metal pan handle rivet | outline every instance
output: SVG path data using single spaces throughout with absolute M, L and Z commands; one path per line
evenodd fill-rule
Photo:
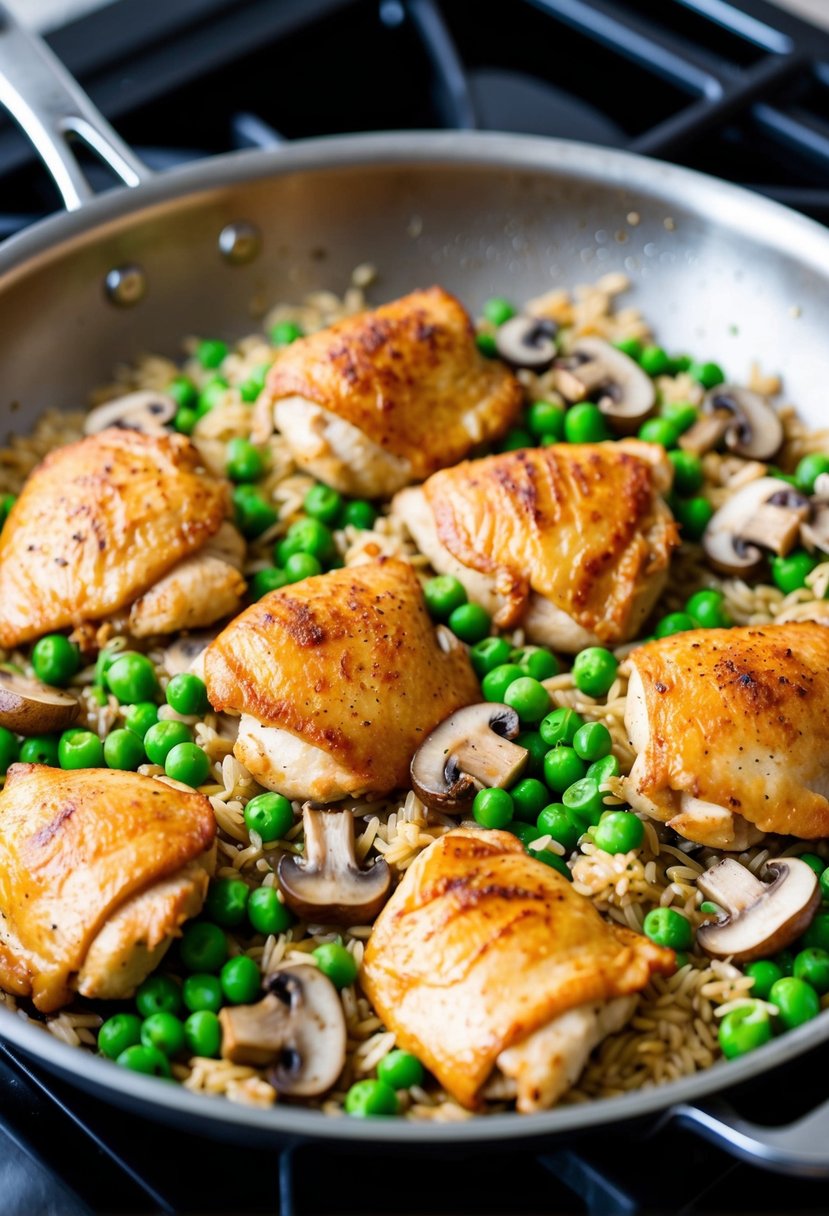
M 223 228 L 219 236 L 219 250 L 222 257 L 225 261 L 233 265 L 241 265 L 249 263 L 254 260 L 260 251 L 262 243 L 261 233 L 257 226 L 247 221 L 238 221 L 227 225 Z
M 147 290 L 147 281 L 145 271 L 138 264 L 126 264 L 119 267 L 112 268 L 105 277 L 105 293 L 110 302 L 119 307 L 125 308 L 136 306 L 144 297 Z

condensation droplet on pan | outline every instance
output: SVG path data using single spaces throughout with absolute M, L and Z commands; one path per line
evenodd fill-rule
M 594 259 L 596 250 L 589 248 L 583 248 L 580 252 L 580 259 L 582 263 L 588 263 Z
M 798 305 L 795 305 L 790 307 L 788 311 L 790 316 L 795 319 L 801 318 L 802 314 L 802 307 Z
M 663 222 L 664 228 L 669 231 L 675 231 L 676 227 L 676 221 L 671 217 L 666 217 Z
M 648 242 L 644 247 L 643 251 L 646 257 L 653 257 L 657 254 L 658 250 L 657 245 L 653 242 Z
M 634 272 L 640 270 L 640 263 L 638 258 L 630 255 L 624 259 L 624 266 L 627 271 Z
M 143 299 L 147 291 L 147 279 L 143 268 L 137 264 L 132 263 L 113 268 L 105 275 L 104 286 L 105 293 L 110 302 L 117 306 L 126 308 L 135 306 Z
M 629 238 L 627 233 L 623 230 L 617 230 L 614 235 L 614 238 L 617 243 L 622 244 L 626 243 Z
M 597 244 L 602 245 L 606 243 L 608 239 L 608 235 L 607 231 L 603 229 L 600 229 L 595 232 L 594 237 Z
M 604 262 L 609 260 L 611 256 L 611 251 L 605 247 L 600 247 L 596 252 L 596 257 L 599 262 Z
M 625 218 L 629 226 L 634 227 L 638 226 L 641 221 L 641 218 L 639 213 L 635 211 L 630 211 Z
M 672 251 L 664 251 L 659 254 L 659 259 L 660 264 L 667 265 L 675 263 L 676 259 L 676 254 Z

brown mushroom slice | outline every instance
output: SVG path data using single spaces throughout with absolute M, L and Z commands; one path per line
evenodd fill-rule
M 743 457 L 762 461 L 769 460 L 777 453 L 784 440 L 783 425 L 776 411 L 767 399 L 752 391 L 737 385 L 721 384 L 710 390 L 703 401 L 701 418 L 686 434 L 679 443 L 683 448 L 701 453 L 710 450 L 723 441 L 728 450 Z M 709 436 L 713 439 L 709 446 L 699 446 L 699 440 L 708 417 L 712 418 Z
M 813 498 L 809 519 L 802 524 L 800 531 L 800 538 L 805 547 L 811 552 L 818 551 L 822 553 L 829 553 L 829 503 Z
M 502 788 L 511 784 L 521 775 L 528 759 L 527 750 L 511 742 L 519 733 L 520 725 L 517 713 L 506 705 L 497 703 L 480 703 L 456 711 L 428 735 L 412 759 L 410 772 L 413 789 L 427 806 L 451 813 L 467 810 L 478 791 L 484 788 Z
M 38 681 L 4 669 L 0 674 L 0 726 L 25 736 L 31 736 L 65 730 L 77 717 L 80 709 L 79 701 L 71 694 Z
M 142 390 L 127 394 L 94 409 L 87 415 L 84 424 L 85 435 L 96 434 L 110 427 L 139 431 L 146 434 L 157 434 L 165 432 L 165 424 L 171 423 L 177 411 L 176 402 L 167 394 L 146 390 Z
M 801 526 L 808 514 L 808 499 L 778 478 L 764 477 L 751 482 L 736 493 L 714 514 L 704 533 L 702 543 L 711 564 L 720 572 L 745 576 L 755 573 L 763 563 L 763 548 L 784 556 L 796 544 Z
M 354 818 L 348 811 L 320 811 L 306 806 L 303 810 L 305 845 L 304 858 L 285 853 L 280 859 L 277 871 L 278 883 L 286 903 L 298 916 L 317 924 L 342 923 L 350 925 L 371 923 L 390 896 L 391 872 L 384 859 L 363 870 L 355 857 Z
M 634 360 L 604 340 L 592 336 L 580 339 L 572 352 L 555 360 L 555 385 L 559 392 L 570 402 L 589 400 L 596 403 L 617 434 L 633 434 L 655 410 L 656 396 L 653 382 Z
M 334 1085 L 344 1065 L 346 1052 L 346 1027 L 342 1004 L 333 983 L 315 967 L 308 964 L 286 966 L 270 974 L 264 981 L 266 996 L 255 1005 L 224 1007 L 219 1014 L 222 1031 L 222 1057 L 235 1063 L 258 1067 L 269 1066 L 268 1080 L 281 1095 L 309 1097 L 318 1096 Z
M 806 863 L 797 858 L 789 857 L 769 861 L 766 868 L 773 878 L 769 883 L 762 882 L 747 868 L 734 859 L 724 859 L 700 876 L 696 884 L 703 895 L 724 909 L 728 915 L 722 920 L 704 925 L 697 931 L 697 943 L 710 957 L 731 959 L 743 963 L 770 956 L 785 948 L 805 931 L 820 904 L 820 891 L 816 874 Z
M 496 330 L 495 343 L 499 356 L 514 368 L 523 368 L 538 373 L 550 368 L 557 353 L 556 336 L 558 326 L 552 320 L 524 315 L 517 315 L 504 323 Z

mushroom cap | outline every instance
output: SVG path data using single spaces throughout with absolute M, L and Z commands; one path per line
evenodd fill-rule
M 745 575 L 760 568 L 764 554 L 757 544 L 740 540 L 746 527 L 758 514 L 763 506 L 786 485 L 777 478 L 763 477 L 749 483 L 727 500 L 710 520 L 702 539 L 703 547 L 714 568 L 724 573 Z
M 156 434 L 165 432 L 165 425 L 173 420 L 177 411 L 177 405 L 173 398 L 166 394 L 147 390 L 140 390 L 125 395 L 108 402 L 90 411 L 83 422 L 85 435 L 92 435 L 111 427 L 139 431 L 146 434 Z
M 558 328 L 552 320 L 519 314 L 502 324 L 496 331 L 495 343 L 499 356 L 514 368 L 523 368 L 538 372 L 545 370 L 552 365 L 557 349 L 555 340 Z
M 777 413 L 767 399 L 748 389 L 737 385 L 721 384 L 710 390 L 703 400 L 703 413 L 729 412 L 733 416 L 724 433 L 725 445 L 729 450 L 747 458 L 758 460 L 769 460 L 775 455 L 783 443 L 784 435 L 782 423 Z
M 654 411 L 656 404 L 654 383 L 634 360 L 604 340 L 596 337 L 585 337 L 580 339 L 568 355 L 556 360 L 556 366 L 565 374 L 558 377 L 558 385 L 563 394 L 573 401 L 588 399 L 595 401 L 617 434 L 633 434 Z
M 817 550 L 823 553 L 829 553 L 829 503 L 820 500 L 815 503 L 813 499 L 812 509 L 808 521 L 804 522 L 801 528 L 801 538 L 806 548 L 812 551 Z
M 518 735 L 520 728 L 518 713 L 504 704 L 485 702 L 460 709 L 446 719 L 427 736 L 412 759 L 410 772 L 413 789 L 427 806 L 451 813 L 467 810 L 481 788 L 504 787 L 518 778 L 526 765 L 528 757 L 527 750 L 509 741 Z
M 278 883 L 286 903 L 301 918 L 319 924 L 341 923 L 351 925 L 371 923 L 389 897 L 392 879 L 388 864 L 382 858 L 366 869 L 359 868 L 354 849 L 354 818 L 348 811 L 316 811 L 306 805 L 303 811 L 305 838 L 305 857 L 284 853 L 277 864 Z
M 63 730 L 77 718 L 80 708 L 79 701 L 71 694 L 36 680 L 3 669 L 0 673 L 0 725 L 26 737 Z
M 701 926 L 697 933 L 697 944 L 710 956 L 742 963 L 770 956 L 783 949 L 801 935 L 811 921 L 820 903 L 820 891 L 817 877 L 812 869 L 797 857 L 769 860 L 766 869 L 773 877 L 770 883 L 760 882 L 749 870 L 734 859 L 723 859 L 698 879 L 698 888 L 708 897 L 727 909 L 729 914 L 723 919 Z

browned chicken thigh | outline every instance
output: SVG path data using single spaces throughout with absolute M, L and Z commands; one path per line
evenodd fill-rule
M 436 570 L 460 578 L 472 599 L 483 604 L 502 628 L 522 627 L 530 640 L 572 653 L 597 642 L 613 645 L 634 636 L 665 586 L 671 552 L 678 542 L 676 525 L 660 494 L 670 487 L 670 466 L 662 448 L 634 440 L 594 445 L 558 445 L 505 453 L 436 472 L 422 487 L 404 490 L 396 496 L 392 507 Z
M 292 344 L 277 356 L 258 404 L 256 438 L 263 441 L 275 427 L 285 438 L 297 465 L 344 493 L 374 497 L 386 495 L 464 457 L 474 446 L 500 436 L 520 409 L 524 390 L 503 364 L 484 358 L 476 347 L 473 323 L 458 300 L 437 286 L 345 320 Z
M 690 840 L 722 849 L 742 850 L 767 831 L 811 839 L 829 836 L 829 627 L 808 621 L 783 624 L 681 632 L 634 650 L 625 721 L 637 757 L 626 783 L 626 794 L 633 807 L 663 821 Z
M 218 533 L 230 511 L 229 485 L 203 470 L 197 451 L 186 437 L 176 434 L 153 435 L 113 428 L 53 451 L 30 476 L 0 535 L 0 645 L 9 648 L 49 632 L 101 619 L 126 608 L 182 562 L 194 559 Z M 208 624 L 238 607 L 246 585 L 237 570 L 225 561 L 218 573 L 218 583 L 225 591 L 203 597 L 200 614 L 166 610 L 150 618 L 157 633 Z M 201 570 L 202 592 L 217 570 Z
M 632 995 L 642 990 L 653 972 L 672 973 L 676 956 L 632 931 L 603 921 L 589 900 L 576 893 L 566 878 L 530 855 L 512 833 L 463 829 L 450 831 L 417 857 L 373 927 L 361 973 L 361 985 L 401 1047 L 417 1055 L 461 1104 L 475 1109 L 488 1082 L 497 1088 L 499 1097 L 516 1096 L 519 1110 L 529 1111 L 552 1105 L 577 1078 L 591 1050 L 608 1032 L 621 1028 L 633 1011 Z
M 261 783 L 290 797 L 323 801 L 366 794 L 379 795 L 407 784 L 410 759 L 426 735 L 451 712 L 480 698 L 480 691 L 466 653 L 446 629 L 437 632 L 429 619 L 419 582 L 410 565 L 392 558 L 316 576 L 268 594 L 233 621 L 205 651 L 204 670 L 208 696 L 214 708 L 242 715 L 234 753 Z
M 130 772 L 94 769 L 69 771 L 17 763 L 10 768 L 0 798 L 0 987 L 18 996 L 31 997 L 39 1010 L 50 1013 L 70 1001 L 74 993 L 105 999 L 127 998 L 158 963 L 183 922 L 200 911 L 214 862 L 215 819 L 208 799 L 196 792 L 172 788 L 165 783 Z

